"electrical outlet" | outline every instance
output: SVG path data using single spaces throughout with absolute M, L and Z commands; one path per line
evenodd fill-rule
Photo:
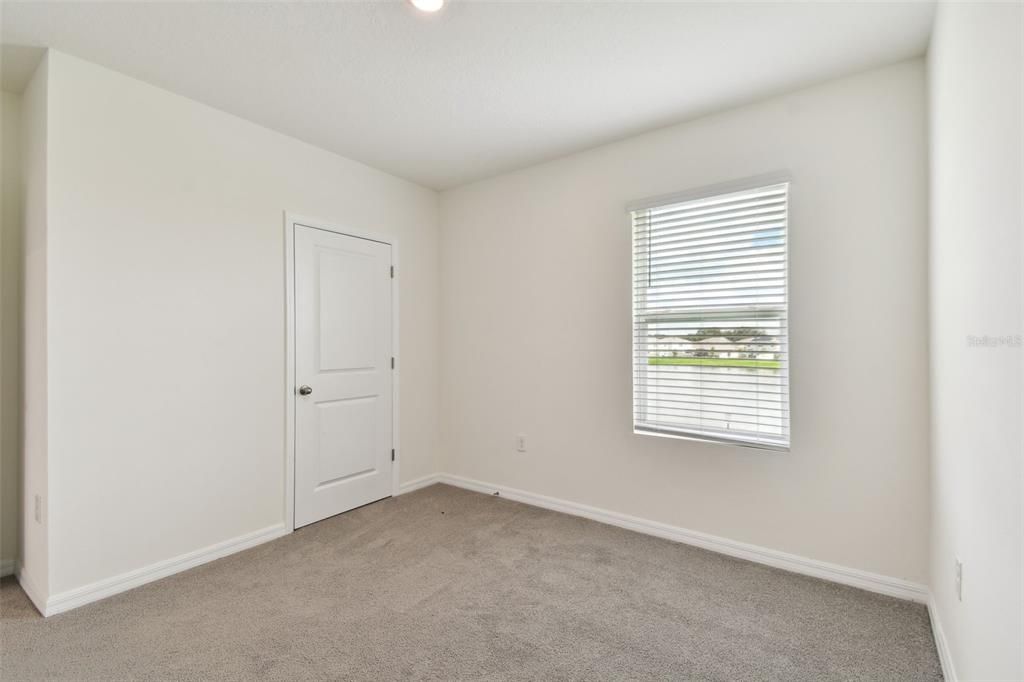
M 42 521 L 42 500 L 40 495 L 36 494 L 34 497 L 34 520 L 39 523 L 43 522 Z
M 963 601 L 963 562 L 957 557 L 955 557 L 955 572 L 954 576 L 955 582 L 955 589 L 957 597 L 959 601 Z
M 516 448 L 518 452 L 526 452 L 527 448 L 526 441 L 526 435 L 520 434 L 516 436 Z

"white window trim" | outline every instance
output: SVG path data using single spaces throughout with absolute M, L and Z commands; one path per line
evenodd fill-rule
M 665 204 L 682 202 L 706 198 L 716 195 L 748 190 L 757 188 L 762 186 L 786 183 L 793 185 L 794 181 L 789 171 L 777 171 L 733 181 L 729 181 L 690 189 L 678 192 L 654 196 L 630 202 L 625 206 L 627 217 L 634 211 L 658 207 Z
M 635 435 L 655 437 L 731 446 L 766 451 L 787 452 L 791 450 L 793 437 L 792 386 L 790 379 L 790 358 L 792 354 L 792 345 L 789 331 L 791 326 L 790 311 L 790 265 L 792 210 L 791 201 L 787 198 L 786 245 L 785 254 L 785 309 L 787 337 L 787 350 L 784 368 L 786 375 L 786 404 L 788 416 L 787 438 L 785 443 L 762 442 L 724 434 L 720 437 L 704 432 L 669 429 L 662 431 L 655 428 L 636 429 L 636 399 L 638 386 L 636 316 L 636 267 L 633 250 L 633 212 L 669 204 L 691 201 L 778 184 L 789 184 L 790 196 L 794 183 L 792 175 L 787 171 L 778 171 L 745 178 L 703 186 L 673 193 L 659 195 L 630 202 L 625 207 L 630 232 L 631 254 L 631 350 L 630 369 L 632 388 L 631 405 L 633 429 Z

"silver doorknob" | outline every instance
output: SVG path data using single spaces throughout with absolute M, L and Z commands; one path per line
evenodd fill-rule
M 312 393 L 312 388 L 307 385 L 301 385 L 298 391 L 300 395 L 308 395 Z

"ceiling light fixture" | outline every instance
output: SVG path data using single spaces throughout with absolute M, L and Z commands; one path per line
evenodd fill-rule
M 412 5 L 417 9 L 424 12 L 431 13 L 436 12 L 443 7 L 445 0 L 409 0 Z

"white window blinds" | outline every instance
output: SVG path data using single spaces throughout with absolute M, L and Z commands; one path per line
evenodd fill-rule
M 789 446 L 787 303 L 787 245 L 788 183 L 783 183 L 650 206 L 632 211 L 634 263 L 634 431 L 783 449 Z

